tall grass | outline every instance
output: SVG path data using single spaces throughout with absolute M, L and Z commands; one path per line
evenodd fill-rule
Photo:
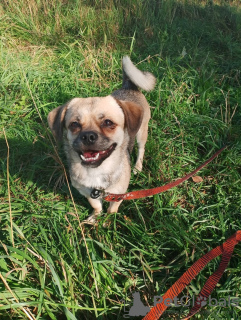
M 144 303 L 153 307 L 153 297 L 164 293 L 194 261 L 209 250 L 220 244 L 229 236 L 241 227 L 240 169 L 241 165 L 241 147 L 240 138 L 241 116 L 240 110 L 241 16 L 239 1 L 140 1 L 126 1 L 2 0 L 0 4 L 0 163 L 1 167 L 0 180 L 0 319 L 124 319 L 124 299 L 127 310 L 133 303 L 132 293 L 138 290 Z M 229 148 L 199 174 L 203 180 L 200 184 L 190 181 L 168 192 L 149 198 L 122 203 L 119 213 L 108 216 L 104 211 L 97 226 L 89 226 L 82 223 L 91 211 L 88 202 L 73 189 L 68 187 L 62 161 L 68 170 L 62 148 L 58 148 L 58 156 L 46 120 L 49 111 L 76 96 L 104 96 L 121 85 L 121 57 L 128 53 L 139 68 L 153 72 L 159 78 L 155 90 L 146 96 L 152 108 L 143 172 L 136 176 L 132 174 L 129 190 L 155 187 L 182 176 L 196 167 L 225 143 Z M 241 248 L 237 245 L 229 267 L 211 297 L 215 298 L 240 297 L 241 291 L 240 265 Z M 201 319 L 239 319 L 241 300 L 238 307 L 204 307 L 197 317 Z M 188 286 L 183 295 L 196 295 L 209 275 L 214 272 L 220 260 L 216 259 Z M 177 319 L 188 313 L 188 306 L 167 310 L 165 317 Z

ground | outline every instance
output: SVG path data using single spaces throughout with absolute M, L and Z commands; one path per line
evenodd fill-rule
M 1 224 L 0 241 L 0 319 L 124 319 L 124 301 L 127 312 L 131 307 L 133 300 L 132 293 L 138 292 L 144 305 L 153 307 L 154 296 L 161 296 L 199 258 L 241 228 L 241 141 L 240 80 L 241 52 L 241 9 L 239 1 L 186 1 L 182 0 L 156 1 L 135 0 L 125 4 L 121 1 L 83 1 L 46 0 L 41 2 L 32 0 L 2 0 L 0 6 L 0 122 L 0 220 Z M 148 139 L 142 173 L 131 177 L 129 191 L 159 186 L 183 176 L 196 168 L 225 144 L 229 147 L 195 177 L 169 191 L 149 198 L 123 202 L 118 213 L 108 216 L 104 211 L 97 226 L 89 226 L 81 223 L 92 212 L 87 200 L 68 184 L 68 168 L 62 146 L 57 146 L 47 126 L 47 116 L 49 111 L 74 97 L 104 96 L 121 86 L 121 57 L 128 54 L 139 69 L 151 71 L 158 78 L 154 91 L 145 95 L 152 108 Z M 238 298 L 239 306 L 204 306 L 196 318 L 201 319 L 239 319 L 241 315 L 241 244 L 235 248 L 228 268 L 211 295 L 216 299 Z M 218 267 L 221 258 L 216 258 L 183 291 L 182 296 L 194 297 L 198 294 L 207 279 Z M 166 318 L 181 318 L 188 314 L 189 306 L 167 308 Z M 133 151 L 132 164 L 136 158 L 136 150 Z M 108 227 L 103 226 L 108 219 Z

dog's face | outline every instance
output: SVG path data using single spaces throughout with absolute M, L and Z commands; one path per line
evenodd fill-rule
M 118 148 L 122 147 L 126 139 L 133 140 L 141 124 L 143 113 L 142 107 L 132 102 L 119 101 L 110 96 L 99 98 L 101 97 L 92 98 L 76 98 L 61 106 L 51 111 L 48 116 L 49 125 L 57 140 L 61 140 L 64 127 L 66 130 L 66 136 L 68 143 L 79 156 L 83 166 L 98 167 L 106 159 Z M 125 144 L 128 145 L 129 141 Z
M 83 166 L 98 167 L 104 160 L 110 156 L 115 149 L 123 143 L 124 135 L 124 115 L 121 109 L 113 99 L 99 98 L 88 98 L 86 99 L 74 99 L 67 108 L 65 119 L 65 125 L 67 129 L 67 139 L 75 151 L 79 154 Z

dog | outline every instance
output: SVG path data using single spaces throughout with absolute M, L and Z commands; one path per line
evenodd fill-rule
M 156 79 L 152 73 L 140 71 L 132 62 L 128 56 L 124 56 L 122 61 L 123 77 L 122 88 L 115 91 L 110 95 L 102 97 L 74 98 L 66 103 L 52 110 L 48 115 L 48 124 L 55 138 L 59 142 L 64 141 L 64 147 L 69 164 L 70 175 L 71 183 L 80 193 L 86 197 L 94 210 L 92 215 L 88 219 L 89 222 L 95 222 L 97 216 L 102 210 L 102 203 L 101 199 L 94 199 L 90 196 L 92 191 L 96 189 L 112 193 L 125 193 L 129 184 L 131 173 L 130 157 L 136 138 L 138 146 L 138 154 L 135 166 L 135 173 L 142 170 L 142 164 L 148 133 L 148 124 L 150 117 L 150 108 L 145 97 L 139 90 L 140 88 L 146 91 L 154 90 Z M 109 213 L 117 212 L 121 201 L 117 202 L 111 202 L 107 211 Z

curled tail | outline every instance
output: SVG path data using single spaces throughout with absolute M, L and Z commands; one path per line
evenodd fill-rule
M 156 81 L 156 79 L 152 73 L 139 70 L 132 62 L 128 56 L 124 56 L 122 61 L 123 69 L 123 83 L 122 85 L 123 89 L 136 90 L 138 90 L 138 87 L 146 91 L 150 91 L 154 89 Z

